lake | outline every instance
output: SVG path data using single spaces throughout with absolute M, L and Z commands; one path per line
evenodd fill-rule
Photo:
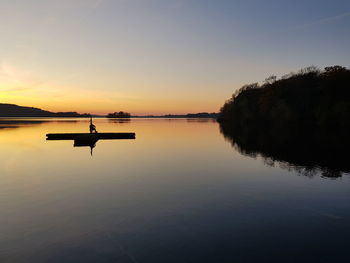
M 257 155 L 252 157 L 241 153 L 221 134 L 219 124 L 210 119 L 147 119 L 115 120 L 102 118 L 93 120 L 99 132 L 136 132 L 136 140 L 98 140 L 91 156 L 89 147 L 73 147 L 73 141 L 45 141 L 46 133 L 73 132 L 88 132 L 89 119 L 0 119 L 0 262 L 204 262 L 350 262 L 350 255 L 347 244 L 350 233 L 350 178 L 347 171 L 336 177 L 325 177 L 321 168 L 310 173 L 303 172 L 303 168 L 280 162 L 275 162 Z

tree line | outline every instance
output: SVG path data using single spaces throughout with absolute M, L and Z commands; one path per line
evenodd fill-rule
M 121 111 L 118 112 L 110 113 L 105 117 L 110 118 L 130 118 L 131 116 L 131 114 L 127 112 Z
M 230 125 L 241 131 L 254 129 L 263 130 L 271 132 L 275 131 L 278 132 L 286 130 L 313 130 L 317 129 L 326 132 L 342 132 L 350 130 L 350 70 L 341 66 L 337 66 L 327 67 L 322 71 L 313 66 L 305 68 L 296 73 L 291 73 L 279 79 L 275 76 L 271 76 L 266 79 L 262 85 L 255 83 L 246 85 L 234 93 L 231 98 L 227 101 L 220 110 L 218 121 L 226 125 Z

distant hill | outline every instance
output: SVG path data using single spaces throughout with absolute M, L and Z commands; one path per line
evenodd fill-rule
M 19 106 L 14 104 L 6 104 L 0 103 L 0 117 L 88 117 L 91 115 L 87 114 L 80 114 L 76 112 L 52 112 L 43 110 L 38 108 L 30 107 Z

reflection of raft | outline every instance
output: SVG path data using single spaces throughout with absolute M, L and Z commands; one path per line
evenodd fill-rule
M 50 140 L 66 140 L 85 141 L 94 141 L 106 139 L 135 139 L 135 133 L 50 133 L 45 135 L 48 137 L 45 139 Z

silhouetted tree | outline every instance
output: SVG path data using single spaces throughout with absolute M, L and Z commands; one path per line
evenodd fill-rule
M 277 78 L 275 75 L 272 75 L 270 76 L 264 80 L 264 84 L 271 84 L 275 82 Z
M 325 72 L 330 73 L 341 72 L 345 72 L 347 69 L 345 67 L 337 65 L 334 66 L 326 67 L 325 68 Z
M 121 111 L 119 112 L 110 113 L 106 116 L 109 118 L 130 118 L 131 116 L 131 114 L 126 112 Z

